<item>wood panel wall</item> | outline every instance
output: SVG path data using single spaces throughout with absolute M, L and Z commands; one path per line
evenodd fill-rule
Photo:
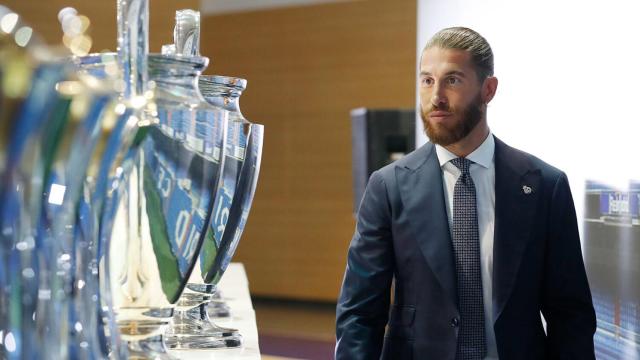
M 248 78 L 248 88 L 240 101 L 245 117 L 266 126 L 262 167 L 256 196 L 246 229 L 234 260 L 245 262 L 252 294 L 258 296 L 326 301 L 336 301 L 346 262 L 346 253 L 355 225 L 352 209 L 351 142 L 350 110 L 359 107 L 382 108 L 412 108 L 415 102 L 416 0 L 368 0 L 204 17 L 202 25 L 202 53 L 213 59 L 206 72 Z
M 93 40 L 92 52 L 98 52 L 105 50 L 115 51 L 117 47 L 116 8 L 116 0 L 99 0 L 95 1 L 79 0 L 4 0 L 2 4 L 22 16 L 38 34 L 51 44 L 61 44 L 63 33 L 57 17 L 59 11 L 63 8 L 69 6 L 75 8 L 80 13 L 90 18 L 91 22 L 89 33 Z M 173 42 L 173 30 L 175 22 L 175 10 L 190 8 L 195 9 L 199 8 L 199 0 L 182 0 L 178 1 L 164 0 L 150 0 L 150 52 L 160 52 L 161 45 Z

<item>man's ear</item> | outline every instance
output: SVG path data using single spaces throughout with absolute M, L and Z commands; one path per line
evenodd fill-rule
M 494 76 L 490 76 L 485 79 L 482 85 L 481 93 L 482 101 L 483 103 L 488 104 L 494 97 L 497 90 L 498 83 L 498 79 Z

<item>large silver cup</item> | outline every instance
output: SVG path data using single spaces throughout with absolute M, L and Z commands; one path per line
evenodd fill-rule
M 218 76 L 200 76 L 200 90 L 210 103 L 230 111 L 229 126 L 226 142 L 226 156 L 221 187 L 215 201 L 213 214 L 194 270 L 190 278 L 184 293 L 178 302 L 178 309 L 167 335 L 167 344 L 174 349 L 202 349 L 240 347 L 243 339 L 237 330 L 216 326 L 209 317 L 207 308 L 216 289 L 216 285 L 227 267 L 238 244 L 248 216 L 255 191 L 260 167 L 263 133 L 262 125 L 252 124 L 243 117 L 239 107 L 239 98 L 246 85 L 246 80 L 237 78 Z
M 119 187 L 112 195 L 111 216 L 114 220 L 112 233 L 108 236 L 109 249 L 107 269 L 113 306 L 121 336 L 128 343 L 130 358 L 170 358 L 164 345 L 163 334 L 173 315 L 174 307 L 186 284 L 195 263 L 212 211 L 224 158 L 224 148 L 220 146 L 225 135 L 228 112 L 209 105 L 198 95 L 197 78 L 209 60 L 205 58 L 183 58 L 153 54 L 148 57 L 150 77 L 156 84 L 154 101 L 158 118 L 143 130 L 135 147 L 123 161 L 122 176 L 118 181 Z
M 0 33 L 0 340 L 3 345 L 0 349 L 0 357 L 4 359 L 15 359 L 37 357 L 40 353 L 32 345 L 36 340 L 36 326 L 34 317 L 38 298 L 38 255 L 36 244 L 38 218 L 41 210 L 42 180 L 45 166 L 41 153 L 41 140 L 46 137 L 42 130 L 42 125 L 47 119 L 58 97 L 54 85 L 64 77 L 64 65 L 58 62 L 51 62 L 51 57 L 38 42 L 37 36 L 22 20 L 17 14 L 0 5 L 0 21 L 5 25 Z

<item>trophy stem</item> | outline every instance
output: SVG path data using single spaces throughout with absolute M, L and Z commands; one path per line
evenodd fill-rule
M 173 322 L 166 335 L 169 348 L 178 350 L 197 349 L 234 348 L 242 346 L 242 338 L 237 329 L 225 328 L 215 325 L 211 320 L 207 311 L 207 306 L 210 301 L 209 299 L 199 305 L 188 310 L 184 311 L 176 310 L 174 315 Z
M 218 318 L 231 318 L 231 311 L 229 306 L 222 300 L 211 299 L 207 306 L 207 312 L 209 317 Z
M 123 335 L 123 339 L 128 349 L 129 354 L 128 357 L 129 360 L 177 360 L 178 358 L 169 354 L 165 342 L 164 335 L 161 334 L 141 339 Z

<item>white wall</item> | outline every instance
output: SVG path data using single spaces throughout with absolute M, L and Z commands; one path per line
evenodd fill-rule
M 531 153 L 566 171 L 569 177 L 579 216 L 583 208 L 584 184 L 585 179 L 597 180 L 625 188 L 629 179 L 640 179 L 640 59 L 640 2 L 617 0 L 600 1 L 566 0 L 510 1 L 506 0 L 418 0 L 418 63 L 421 50 L 428 38 L 441 28 L 460 25 L 475 29 L 487 39 L 493 48 L 495 60 L 495 73 L 499 80 L 498 92 L 488 109 L 489 124 L 494 134 L 510 145 Z M 426 141 L 420 119 L 416 121 L 419 145 Z

